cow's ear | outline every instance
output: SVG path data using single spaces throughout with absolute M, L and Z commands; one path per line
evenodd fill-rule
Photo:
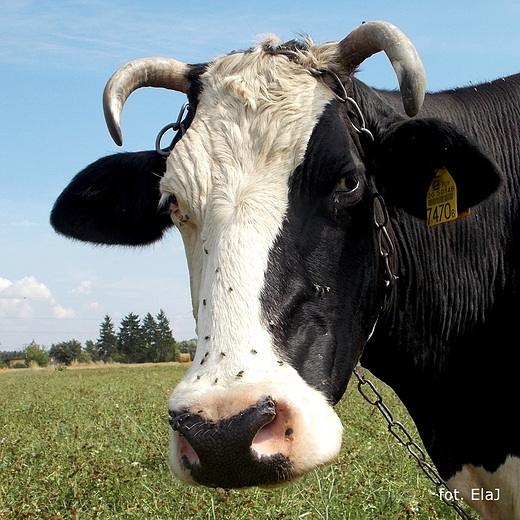
M 76 175 L 55 202 L 50 218 L 51 224 L 57 232 L 72 238 L 98 244 L 123 245 L 142 245 L 151 243 L 161 238 L 166 228 L 173 224 L 167 210 L 159 207 L 160 198 L 159 183 L 165 171 L 165 158 L 153 151 L 148 152 L 122 153 L 109 156 L 95 162 Z
M 459 214 L 485 199 L 497 189 L 500 183 L 501 177 L 497 167 L 478 145 L 452 125 L 436 119 L 404 120 L 391 126 L 376 147 L 376 173 L 378 180 L 384 187 L 385 193 L 393 203 L 420 218 L 427 219 L 427 196 L 437 172 L 446 170 L 453 180 L 457 196 L 457 207 Z

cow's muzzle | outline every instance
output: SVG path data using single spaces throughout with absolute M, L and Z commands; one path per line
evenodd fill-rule
M 170 411 L 170 426 L 179 435 L 178 444 L 178 455 L 183 468 L 188 471 L 196 483 L 211 487 L 233 488 L 260 485 L 277 485 L 292 479 L 292 464 L 284 452 L 287 445 L 291 443 L 294 432 L 290 423 L 290 415 L 281 402 L 277 404 L 271 396 L 263 396 L 255 404 L 238 414 L 215 421 L 206 420 L 200 413 L 188 410 Z

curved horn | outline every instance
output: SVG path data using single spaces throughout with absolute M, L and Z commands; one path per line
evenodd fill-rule
M 132 92 L 141 87 L 149 86 L 154 87 L 160 87 L 185 93 L 189 90 L 190 83 L 186 76 L 189 66 L 172 58 L 145 58 L 132 61 L 123 66 L 115 72 L 106 85 L 103 95 L 103 107 L 106 123 L 111 136 L 117 145 L 121 146 L 123 142 L 120 121 L 122 110 L 125 102 Z
M 380 51 L 385 51 L 397 75 L 404 106 L 406 113 L 411 117 L 418 113 L 424 100 L 426 84 L 426 76 L 422 62 L 415 48 L 409 39 L 396 27 L 389 23 L 381 21 L 367 22 L 355 29 L 339 43 L 340 54 L 343 64 L 349 73 L 353 73 L 356 68 L 367 58 Z

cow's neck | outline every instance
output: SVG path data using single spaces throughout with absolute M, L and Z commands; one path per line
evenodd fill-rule
M 473 506 L 482 513 L 493 512 L 489 518 L 518 518 L 520 507 L 516 484 L 506 478 L 519 463 L 520 453 L 517 446 L 516 417 L 511 412 L 515 405 L 517 369 L 520 364 L 520 349 L 513 349 L 506 327 L 520 314 L 515 298 L 499 281 L 502 276 L 499 257 L 491 261 L 483 257 L 465 265 L 481 265 L 479 270 L 465 268 L 462 259 L 464 229 L 460 229 L 456 239 L 445 229 L 432 230 L 416 219 L 401 215 L 399 221 L 393 220 L 399 259 L 398 287 L 389 310 L 381 319 L 362 357 L 362 364 L 393 389 L 405 405 L 416 424 L 425 446 L 441 475 L 456 489 L 464 491 L 465 501 L 470 501 L 474 489 L 484 489 L 483 493 L 501 488 L 501 502 L 474 501 Z M 484 238 L 488 247 L 499 250 L 499 244 L 489 244 L 498 238 L 472 236 L 472 255 L 484 250 Z M 431 253 L 437 251 L 439 258 L 429 258 L 426 269 L 419 271 L 419 265 L 424 266 L 425 259 L 417 260 L 422 251 L 411 249 L 411 242 L 419 242 Z M 446 275 L 450 277 L 450 294 L 442 289 Z M 443 249 L 447 243 L 456 240 L 451 252 Z M 492 294 L 483 293 L 482 287 L 495 287 Z

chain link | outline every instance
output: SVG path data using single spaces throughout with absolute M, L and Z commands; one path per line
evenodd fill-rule
M 165 148 L 161 148 L 161 142 L 163 137 L 167 131 L 171 129 L 175 132 L 181 132 L 181 137 L 185 134 L 186 129 L 182 121 L 186 112 L 190 111 L 190 106 L 187 100 L 182 106 L 179 112 L 176 122 L 169 124 L 162 128 L 156 138 L 155 145 L 156 152 L 160 155 L 164 157 L 168 157 L 173 147 L 174 142 L 175 138 L 174 138 L 169 146 Z
M 374 143 L 374 137 L 371 131 L 367 127 L 364 116 L 357 102 L 353 98 L 349 96 L 343 83 L 335 72 L 328 68 L 316 69 L 312 67 L 307 67 L 308 71 L 314 76 L 321 80 L 331 91 L 337 100 L 344 104 L 348 102 L 355 111 L 359 124 L 357 125 L 349 118 L 351 125 L 358 134 L 365 134 Z M 329 75 L 335 82 L 341 94 L 339 94 L 324 81 L 324 75 Z
M 461 506 L 455 497 L 455 495 L 448 485 L 441 477 L 435 468 L 427 461 L 425 452 L 414 440 L 404 425 L 398 421 L 394 420 L 393 416 L 391 412 L 383 401 L 383 397 L 371 381 L 365 378 L 363 370 L 359 362 L 353 371 L 358 380 L 358 389 L 363 398 L 370 404 L 376 407 L 380 411 L 387 423 L 389 432 L 395 437 L 400 444 L 406 448 L 409 453 L 415 460 L 425 475 L 435 486 L 437 494 L 444 503 L 452 508 L 457 512 L 459 516 L 465 520 L 474 520 L 465 511 Z M 369 388 L 372 395 L 365 389 Z M 444 493 L 439 492 L 444 488 Z M 453 497 L 451 501 L 448 496 Z
M 376 229 L 380 255 L 383 260 L 385 269 L 385 290 L 384 301 L 382 307 L 383 310 L 388 308 L 392 291 L 398 277 L 392 270 L 391 262 L 391 258 L 394 254 L 395 248 L 387 228 L 389 221 L 389 217 L 387 208 L 384 199 L 379 193 L 375 192 L 373 195 L 373 216 Z

